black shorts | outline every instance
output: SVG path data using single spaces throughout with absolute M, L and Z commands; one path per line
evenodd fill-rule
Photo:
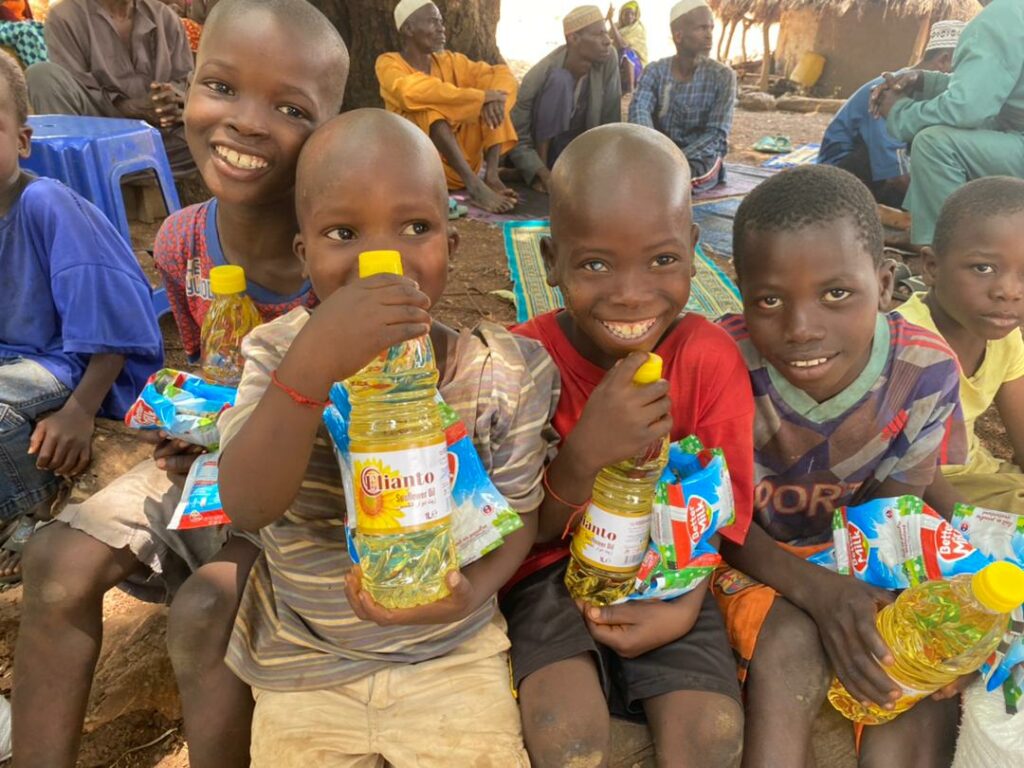
M 590 634 L 584 620 L 564 586 L 567 560 L 549 566 L 518 583 L 504 596 L 500 607 L 507 621 L 513 684 L 517 690 L 527 676 L 547 666 L 588 652 L 592 654 L 611 713 L 616 716 L 640 721 L 644 719 L 642 704 L 644 700 L 675 691 L 701 691 L 721 694 L 740 701 L 735 659 L 730 648 L 723 619 L 709 588 L 693 628 L 685 636 L 633 659 L 622 658 L 611 649 L 596 642 Z

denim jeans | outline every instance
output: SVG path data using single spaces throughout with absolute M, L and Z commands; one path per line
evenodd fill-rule
M 6 521 L 16 516 L 30 512 L 38 505 L 51 497 L 58 483 L 56 476 L 50 471 L 36 469 L 36 457 L 27 453 L 31 436 L 39 416 L 61 408 L 72 392 L 40 364 L 26 359 L 16 358 L 8 360 L 0 360 L 0 521 Z

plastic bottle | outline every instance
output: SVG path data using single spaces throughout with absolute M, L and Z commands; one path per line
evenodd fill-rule
M 427 335 L 389 348 L 344 383 L 352 405 L 349 430 L 360 564 L 364 587 L 378 604 L 390 608 L 404 608 L 433 602 L 449 594 L 445 576 L 456 567 L 456 556 L 450 524 L 451 505 L 450 480 L 446 442 L 435 398 L 438 376 L 431 341 Z M 380 273 L 402 274 L 401 258 L 397 251 L 371 251 L 359 255 L 360 278 Z
M 201 330 L 201 368 L 203 376 L 208 382 L 236 387 L 240 381 L 244 363 L 240 349 L 243 338 L 262 322 L 258 309 L 246 293 L 246 280 L 243 268 L 230 264 L 211 268 L 209 282 L 214 298 L 204 318 Z
M 565 583 L 572 597 L 597 605 L 608 605 L 628 595 L 633 589 L 635 577 L 646 551 L 650 536 L 650 522 L 656 484 L 666 464 L 668 455 L 668 440 L 664 439 L 649 447 L 643 454 L 604 468 L 598 474 L 593 487 L 591 501 L 572 539 L 571 559 L 566 572 Z M 663 362 L 659 355 L 651 354 L 634 375 L 633 384 L 641 387 L 661 379 Z
M 978 669 L 1001 641 L 1008 627 L 1010 611 L 1024 603 L 1024 571 L 1011 563 L 1000 561 L 989 565 L 976 574 L 964 574 L 947 581 L 927 581 L 904 591 L 893 604 L 886 606 L 879 612 L 876 624 L 896 661 L 885 670 L 903 692 L 890 711 L 872 704 L 866 707 L 849 694 L 837 677 L 833 682 L 827 698 L 847 719 L 866 724 L 879 724 L 891 720 L 921 700 L 960 677 Z

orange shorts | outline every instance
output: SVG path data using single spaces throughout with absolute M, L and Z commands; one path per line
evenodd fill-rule
M 717 569 L 711 583 L 712 589 L 724 618 L 729 640 L 737 659 L 737 672 L 741 685 L 745 682 L 750 662 L 754 654 L 759 633 L 778 594 L 773 588 L 760 583 L 736 569 L 723 565 Z M 831 542 L 807 546 L 793 546 L 778 542 L 783 549 L 802 558 L 806 558 L 832 547 Z
M 778 594 L 773 588 L 760 583 L 736 569 L 723 565 L 717 569 L 711 583 L 711 587 L 725 621 L 727 634 L 737 661 L 737 673 L 741 686 L 745 683 L 760 631 Z M 832 547 L 832 542 L 806 546 L 794 546 L 777 542 L 785 550 L 804 559 Z M 860 724 L 854 724 L 856 745 L 858 752 L 864 726 Z

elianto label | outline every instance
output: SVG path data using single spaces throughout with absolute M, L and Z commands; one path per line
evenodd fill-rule
M 357 524 L 358 531 L 371 534 L 395 533 L 437 523 L 451 514 L 450 489 L 450 472 L 446 442 L 442 439 L 436 444 L 404 450 L 368 453 L 352 451 L 351 455 Z
M 572 540 L 572 553 L 577 559 L 593 567 L 606 571 L 632 573 L 638 568 L 646 552 L 650 534 L 650 514 L 625 516 L 612 513 L 592 503 L 588 508 Z

